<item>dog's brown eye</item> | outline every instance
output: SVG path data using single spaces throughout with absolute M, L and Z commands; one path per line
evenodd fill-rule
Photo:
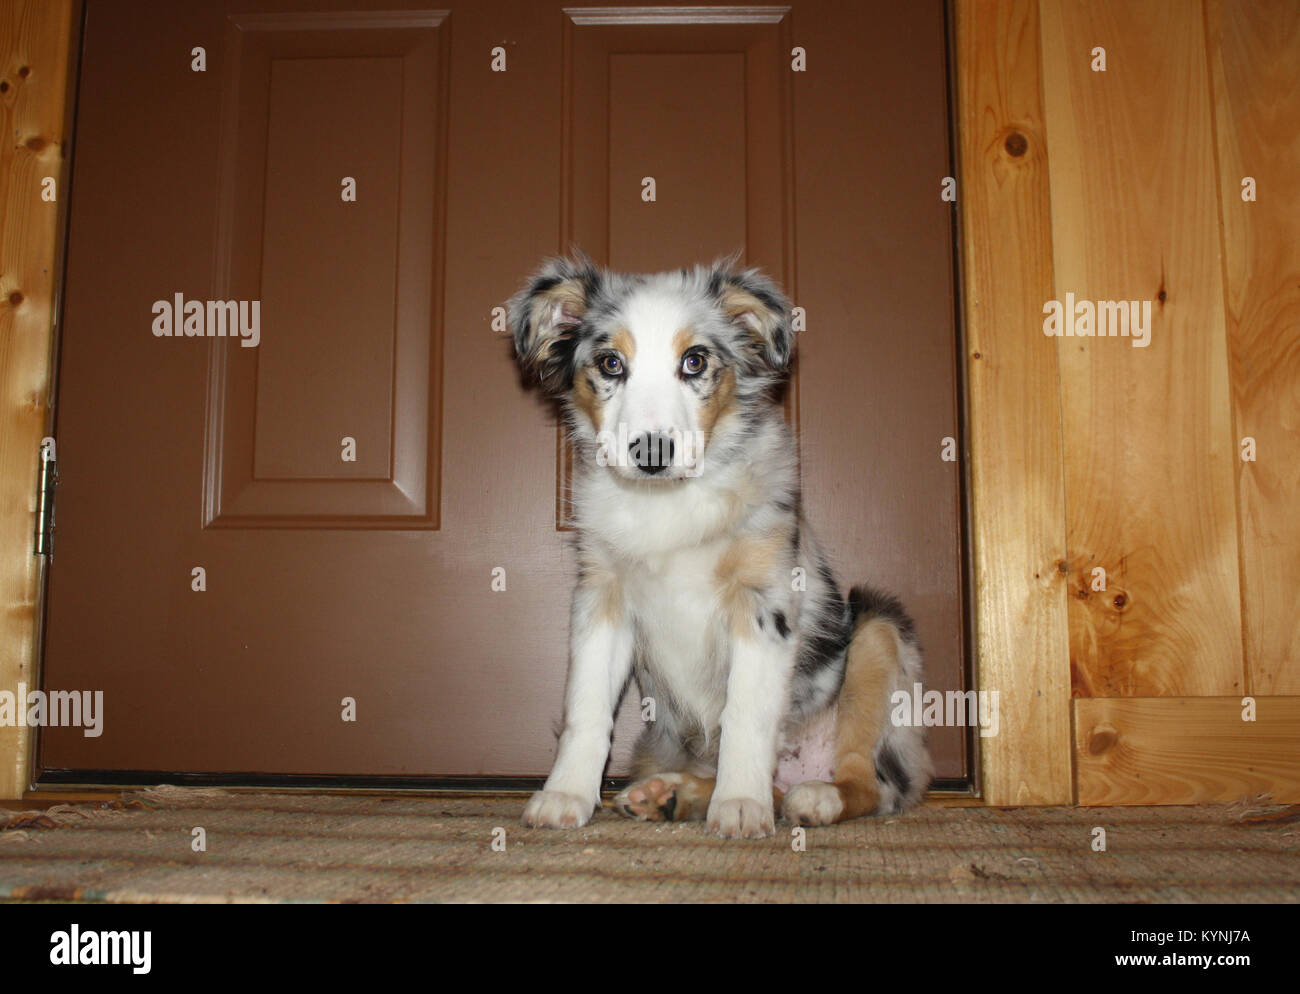
M 684 357 L 682 365 L 682 372 L 689 376 L 696 376 L 702 373 L 707 367 L 707 357 L 702 353 L 690 353 Z
M 622 359 L 615 355 L 606 355 L 600 361 L 600 369 L 607 375 L 613 377 L 621 376 L 624 371 Z

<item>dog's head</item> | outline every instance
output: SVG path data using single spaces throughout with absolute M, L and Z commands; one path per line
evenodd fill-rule
M 517 360 L 524 371 L 564 405 L 577 441 L 590 444 L 598 462 L 627 479 L 680 479 L 704 472 L 706 451 L 721 449 L 721 440 L 742 436 L 754 413 L 771 405 L 770 387 L 788 370 L 793 341 L 788 301 L 774 283 L 756 270 L 739 270 L 729 261 L 652 275 L 625 275 L 602 271 L 586 258 L 551 260 L 508 305 Z

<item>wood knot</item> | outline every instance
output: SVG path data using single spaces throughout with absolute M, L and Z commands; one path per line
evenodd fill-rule
M 48 144 L 45 139 L 39 136 L 32 136 L 27 140 L 25 144 L 28 149 L 34 152 L 41 152 Z
M 8 296 L 8 301 L 12 306 L 16 307 L 22 303 L 25 298 L 23 294 L 17 290 L 13 290 Z
M 1116 610 L 1124 610 L 1128 604 L 1128 597 L 1122 592 L 1120 592 L 1115 594 L 1112 600 L 1112 603 Z
M 1020 131 L 1014 131 L 1007 136 L 1004 142 L 1004 147 L 1008 154 L 1014 157 L 1020 157 L 1024 156 L 1028 149 L 1028 140 Z
M 1062 561 L 1058 561 L 1057 566 L 1058 572 L 1064 575 L 1068 573 L 1068 563 L 1064 560 L 1060 560 Z
M 7 80 L 0 80 L 0 93 L 4 93 L 8 92 L 9 88 L 9 84 Z
M 24 65 L 18 69 L 18 77 L 25 79 L 29 76 L 31 71 L 29 66 Z
M 1100 725 L 1092 730 L 1088 743 L 1088 750 L 1091 755 L 1099 755 L 1114 747 L 1118 740 L 1118 731 L 1110 725 Z

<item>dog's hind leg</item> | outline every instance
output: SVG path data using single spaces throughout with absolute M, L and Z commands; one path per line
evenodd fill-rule
M 919 729 L 897 729 L 888 723 L 889 694 L 903 680 L 919 676 L 920 656 L 904 614 L 897 619 L 871 605 L 857 613 L 854 633 L 848 648 L 844 683 L 837 702 L 833 783 L 810 781 L 794 786 L 784 798 L 783 813 L 788 820 L 807 825 L 823 825 L 851 819 L 877 811 L 896 811 L 920 798 L 929 780 L 929 762 Z

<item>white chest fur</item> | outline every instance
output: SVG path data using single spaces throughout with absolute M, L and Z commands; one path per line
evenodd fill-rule
M 725 689 L 730 660 L 730 648 L 721 607 L 713 577 L 726 542 L 716 541 L 707 545 L 654 556 L 626 565 L 623 577 L 624 604 L 635 622 L 640 665 L 648 669 L 655 683 L 671 693 L 678 708 L 692 716 L 704 730 L 716 728 L 725 704 Z

